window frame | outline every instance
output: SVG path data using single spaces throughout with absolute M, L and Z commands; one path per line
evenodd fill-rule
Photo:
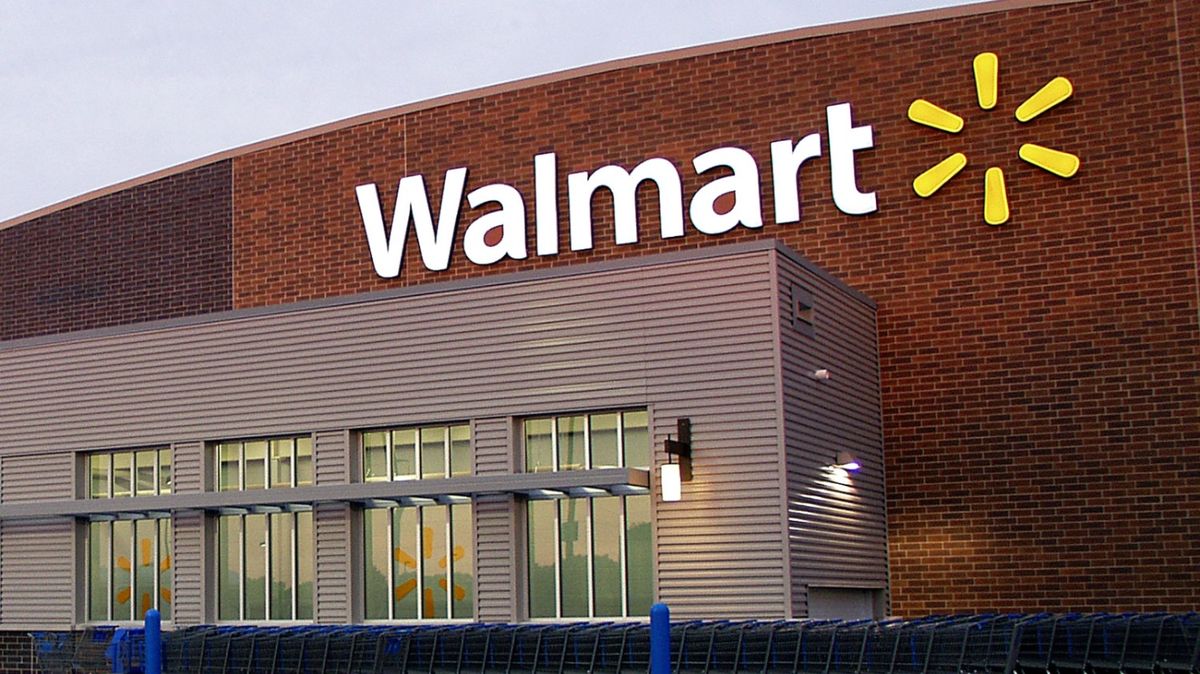
M 152 496 L 169 495 L 174 494 L 174 464 L 173 447 L 169 445 L 157 445 L 147 447 L 97 450 L 81 452 L 84 477 L 82 487 L 85 500 L 103 500 L 110 499 L 143 498 Z M 153 452 L 155 457 L 153 468 L 154 491 L 150 494 L 138 494 L 137 484 L 138 454 Z M 130 487 L 129 494 L 115 495 L 116 471 L 114 467 L 116 455 L 128 455 L 130 459 Z M 92 459 L 98 456 L 108 456 L 106 491 L 104 496 L 96 496 L 93 491 L 93 476 Z M 167 465 L 170 471 L 167 484 L 163 484 L 161 470 L 164 464 L 163 459 L 164 454 L 168 459 Z
M 216 569 L 213 579 L 214 616 L 217 624 L 270 624 L 277 625 L 291 623 L 308 624 L 316 621 L 316 533 L 315 512 L 311 510 L 261 513 L 230 513 L 217 515 L 214 519 L 213 539 L 216 549 L 213 556 Z M 291 520 L 290 553 L 291 597 L 290 618 L 272 618 L 272 581 L 273 515 L 287 515 Z M 264 595 L 263 618 L 246 618 L 247 594 L 247 572 L 246 517 L 264 517 L 264 536 L 265 544 L 263 554 L 264 573 L 263 577 Z M 223 572 L 220 561 L 222 546 L 219 521 L 224 518 L 236 518 L 238 522 L 237 547 L 238 565 L 237 569 L 238 585 L 237 594 L 238 618 L 223 618 L 221 608 L 222 580 Z M 311 600 L 309 604 L 313 616 L 305 618 L 297 618 L 300 602 L 300 553 L 302 548 L 299 522 L 300 514 L 309 514 L 310 549 L 312 557 Z
M 209 443 L 210 449 L 206 454 L 211 463 L 208 473 L 212 481 L 210 492 L 238 492 L 291 489 L 316 485 L 316 460 L 315 443 L 311 434 L 294 434 L 223 440 Z M 289 468 L 290 476 L 289 484 L 285 486 L 272 486 L 271 474 L 272 452 L 272 443 L 280 441 L 291 441 L 290 464 Z M 246 445 L 260 442 L 265 443 L 263 487 L 246 488 Z M 238 462 L 237 488 L 223 488 L 221 476 L 221 452 L 224 447 L 237 445 Z M 307 454 L 311 466 L 309 482 L 300 483 L 299 476 L 300 440 L 306 440 L 308 444 Z
M 170 590 L 173 596 L 169 601 L 171 614 L 162 621 L 169 624 L 173 621 L 175 605 L 174 582 L 174 542 L 173 517 L 146 517 L 132 520 L 112 519 L 92 519 L 82 523 L 83 584 L 82 618 L 81 623 L 90 625 L 111 624 L 142 624 L 144 617 L 134 617 L 139 609 L 136 604 L 137 592 L 136 566 L 138 541 L 137 522 L 150 521 L 155 523 L 152 545 L 153 553 L 153 603 L 151 607 L 162 611 L 164 599 L 161 594 L 163 588 L 162 573 L 169 571 L 171 575 Z M 113 600 L 116 562 L 113 528 L 118 522 L 128 522 L 130 526 L 130 564 L 129 579 L 130 599 L 129 618 L 114 618 L 116 606 Z M 105 578 L 106 601 L 105 606 L 106 618 L 98 619 L 92 617 L 93 612 L 92 591 L 94 587 L 91 564 L 92 525 L 103 525 L 107 530 L 107 542 L 104 553 L 108 563 Z M 169 538 L 169 544 L 164 553 L 163 522 Z M 169 570 L 160 569 L 164 559 L 170 559 L 172 563 Z
M 360 430 L 357 434 L 357 464 L 356 469 L 357 481 L 363 483 L 398 482 L 431 479 L 446 479 L 471 476 L 475 475 L 475 436 L 472 424 L 469 420 L 423 424 L 377 427 Z M 431 429 L 444 429 L 443 451 L 442 455 L 445 467 L 442 475 L 425 477 L 422 452 L 422 432 Z M 412 476 L 395 474 L 394 451 L 394 433 L 411 431 L 416 434 L 414 469 Z M 384 457 L 387 473 L 386 477 L 367 477 L 368 466 L 366 437 L 374 434 L 381 434 L 385 436 Z M 470 454 L 469 468 L 464 472 L 456 473 L 453 458 L 454 439 L 453 434 L 455 428 L 465 428 L 467 432 L 467 441 Z

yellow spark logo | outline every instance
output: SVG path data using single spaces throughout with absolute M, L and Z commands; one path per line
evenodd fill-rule
M 1021 104 L 1015 111 L 1015 118 L 1023 124 L 1031 121 L 1069 98 L 1073 92 L 1072 84 L 1065 77 L 1055 77 Z M 1026 142 L 1018 149 L 1020 159 L 1062 178 L 1069 178 L 1075 175 L 1081 164 L 1075 155 Z M 984 184 L 984 220 L 990 225 L 1001 225 L 1008 221 L 1010 215 L 1003 171 L 994 165 L 986 170 Z M 967 156 L 959 152 L 950 155 L 921 174 L 913 182 L 913 187 L 918 196 L 927 199 L 967 166 Z M 995 53 L 986 52 L 975 56 L 973 66 L 978 102 L 982 109 L 991 110 L 996 106 L 998 89 L 998 58 Z M 949 133 L 958 134 L 965 126 L 962 118 L 924 99 L 916 99 L 908 108 L 908 117 L 913 122 Z

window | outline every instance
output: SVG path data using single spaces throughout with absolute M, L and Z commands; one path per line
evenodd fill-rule
M 262 514 L 223 515 L 218 518 L 218 619 L 224 621 L 279 620 L 311 620 L 313 616 L 313 520 L 311 511 Z
M 474 552 L 472 508 L 469 504 L 410 507 L 372 508 L 363 511 L 364 539 L 364 617 L 369 620 L 473 619 L 474 615 Z
M 311 438 L 306 436 L 301 437 L 222 442 L 215 447 L 215 483 L 217 491 L 229 491 L 308 486 L 313 484 L 313 460 Z
M 653 600 L 650 495 L 631 495 L 530 501 L 527 505 L 529 616 L 535 618 L 647 616 Z M 524 421 L 526 470 L 532 472 L 627 466 L 648 468 L 650 457 L 646 411 L 631 411 L 532 419 Z
M 313 618 L 314 537 L 312 511 L 220 515 L 217 519 L 217 615 L 221 621 L 309 620 Z M 313 485 L 313 457 L 311 437 L 297 437 L 222 442 L 214 447 L 215 486 L 218 491 L 279 489 Z
M 648 416 L 645 411 L 618 412 L 529 419 L 524 422 L 525 471 L 538 472 L 614 467 L 631 467 L 649 469 L 650 460 L 647 427 Z
M 87 531 L 87 571 L 86 612 L 87 620 L 95 622 L 142 620 L 149 609 L 157 608 L 165 621 L 171 618 L 172 590 L 171 526 L 169 519 L 141 519 L 137 520 L 101 521 L 90 522 Z
M 364 482 L 441 478 L 469 475 L 473 474 L 473 458 L 469 425 L 464 424 L 373 431 L 362 433 L 362 478 Z
M 171 494 L 171 469 L 172 463 L 171 450 L 165 448 L 132 451 L 96 452 L 87 455 L 88 488 L 87 497 L 94 499 Z

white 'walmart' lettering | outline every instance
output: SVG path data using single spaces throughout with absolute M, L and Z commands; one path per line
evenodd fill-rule
M 468 171 L 466 166 L 447 170 L 435 227 L 423 175 L 408 176 L 400 180 L 389 234 L 386 229 L 376 184 L 358 185 L 356 195 L 376 274 L 384 278 L 395 278 L 401 271 L 410 221 L 414 227 L 423 265 L 431 271 L 443 271 L 449 267 Z M 614 165 L 567 175 L 570 247 L 574 252 L 593 248 L 592 202 L 597 189 L 608 189 L 613 199 L 615 244 L 624 245 L 638 242 L 636 195 L 641 183 L 653 183 L 658 193 L 660 237 L 666 239 L 684 236 L 683 195 L 680 173 L 669 159 L 657 157 L 645 160 L 630 170 Z M 723 167 L 726 173 L 702 186 L 691 198 L 689 215 L 692 227 L 707 235 L 720 235 L 737 227 L 762 228 L 759 167 L 751 154 L 737 147 L 720 147 L 695 156 L 691 164 L 698 175 Z M 525 199 L 512 185 L 497 183 L 476 188 L 465 196 L 471 210 L 489 204 L 499 206 L 471 221 L 463 235 L 463 251 L 474 264 L 489 265 L 506 258 L 525 259 L 527 255 Z M 872 126 L 853 127 L 850 103 L 829 106 L 826 111 L 833 202 L 841 212 L 859 216 L 877 211 L 876 193 L 859 191 L 855 175 L 855 152 L 873 147 Z M 775 141 L 770 146 L 775 215 L 778 225 L 800 221 L 799 171 L 806 162 L 821 155 L 821 136 L 814 132 L 793 143 L 791 139 Z M 559 225 L 556 154 L 548 153 L 534 157 L 536 255 L 542 256 L 558 254 Z M 717 203 L 725 195 L 732 195 L 732 207 L 718 210 Z M 501 233 L 498 240 L 486 235 L 495 229 Z

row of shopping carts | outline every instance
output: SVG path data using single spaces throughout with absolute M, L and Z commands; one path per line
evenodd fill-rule
M 909 620 L 861 621 L 690 621 L 671 624 L 672 670 L 685 674 L 1200 674 L 1200 613 L 1181 614 L 1071 614 L 936 616 Z M 647 623 L 453 624 L 410 626 L 304 626 L 282 627 L 204 626 L 164 633 L 163 663 L 165 674 L 640 674 L 649 671 L 650 634 Z M 120 674 L 137 674 L 137 662 L 103 664 L 77 660 L 64 669 L 61 658 L 41 660 L 46 674 L 85 674 L 114 671 Z

